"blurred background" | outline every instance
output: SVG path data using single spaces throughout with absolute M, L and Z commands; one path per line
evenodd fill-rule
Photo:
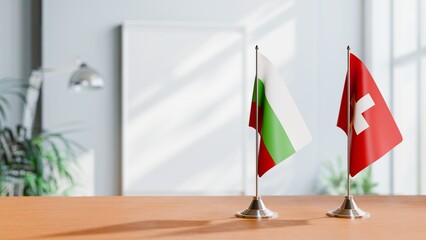
M 371 72 L 391 110 L 403 136 L 404 142 L 351 181 L 357 194 L 400 194 L 407 195 L 426 194 L 426 77 L 426 2 L 421 0 L 253 0 L 217 1 L 199 0 L 0 0 L 0 96 L 2 115 L 1 161 L 2 195 L 253 195 L 255 174 L 254 131 L 248 127 L 249 106 L 255 71 L 255 45 L 279 70 L 311 132 L 314 141 L 294 155 L 272 169 L 260 179 L 260 194 L 268 195 L 340 194 L 344 192 L 346 161 L 346 136 L 336 125 L 346 70 L 346 46 L 350 45 L 353 53 L 363 60 Z M 75 91 L 70 88 L 70 78 L 75 70 L 64 66 L 72 66 L 76 59 L 84 60 L 103 78 L 104 86 L 100 89 Z M 39 67 L 54 67 L 54 75 L 41 70 L 40 96 L 37 101 L 38 88 L 29 79 Z M 25 114 L 29 111 L 34 117 L 33 126 L 25 128 Z

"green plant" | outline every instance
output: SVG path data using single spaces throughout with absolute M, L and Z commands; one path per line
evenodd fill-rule
M 75 130 L 49 131 L 42 131 L 32 136 L 27 136 L 27 129 L 18 124 L 15 131 L 8 127 L 4 127 L 4 123 L 7 118 L 6 110 L 10 110 L 9 96 L 13 96 L 17 97 L 26 103 L 24 91 L 31 87 L 30 85 L 20 81 L 14 80 L 0 80 L 0 195 L 22 195 L 26 196 L 41 195 L 67 195 L 75 184 L 74 169 L 78 166 L 75 160 L 74 148 L 82 148 L 80 145 L 64 135 Z
M 19 125 L 15 133 L 10 128 L 3 128 L 0 132 L 0 159 L 1 169 L 0 171 L 2 195 L 22 195 L 26 196 L 55 195 L 67 195 L 75 184 L 73 168 L 77 166 L 74 160 L 75 156 L 73 149 L 74 145 L 80 147 L 78 144 L 67 138 L 61 132 L 52 132 L 44 131 L 31 138 L 25 138 L 25 129 Z
M 324 163 L 324 167 L 326 171 L 325 175 L 322 175 L 320 178 L 322 186 L 321 193 L 327 194 L 338 195 L 342 195 L 346 194 L 347 184 L 347 173 L 346 164 L 343 164 L 341 157 L 337 157 L 336 162 L 329 161 Z M 350 184 L 351 190 L 351 194 L 359 195 L 368 194 L 376 194 L 375 189 L 378 184 L 372 180 L 372 171 L 371 166 L 365 169 L 353 178 L 351 178 Z

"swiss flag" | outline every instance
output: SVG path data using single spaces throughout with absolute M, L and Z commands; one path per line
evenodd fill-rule
M 351 121 L 349 134 L 347 127 L 347 76 L 346 79 L 337 124 L 337 126 L 347 133 L 350 143 L 350 175 L 354 176 L 362 170 L 383 156 L 402 141 L 402 136 L 374 80 L 365 65 L 354 55 L 350 53 L 350 77 L 351 83 L 350 87 L 351 107 Z

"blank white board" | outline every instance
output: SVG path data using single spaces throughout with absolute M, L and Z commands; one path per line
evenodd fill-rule
M 244 161 L 244 128 L 247 128 L 247 117 L 244 113 L 245 63 L 244 51 L 245 47 L 244 32 L 242 28 L 237 27 L 207 24 L 139 22 L 126 22 L 122 28 L 122 195 L 230 195 L 243 193 Z

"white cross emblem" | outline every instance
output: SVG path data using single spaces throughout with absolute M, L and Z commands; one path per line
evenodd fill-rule
M 369 125 L 366 120 L 362 114 L 369 109 L 375 105 L 375 104 L 370 94 L 366 94 L 360 99 L 355 103 L 354 116 L 354 121 L 353 123 L 356 134 L 358 135 L 369 127 Z

